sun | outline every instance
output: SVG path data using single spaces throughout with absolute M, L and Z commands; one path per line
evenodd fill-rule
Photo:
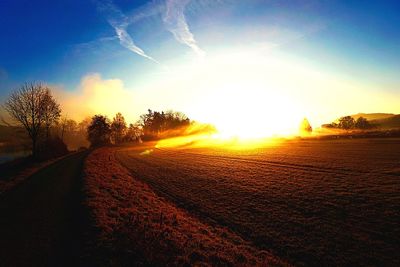
M 296 99 L 291 94 L 285 81 L 292 70 L 277 65 L 277 61 L 272 60 L 265 62 L 254 54 L 246 52 L 238 53 L 231 54 L 222 54 L 210 59 L 206 59 L 197 67 L 196 72 L 201 74 L 207 80 L 200 83 L 198 90 L 203 93 L 198 100 L 197 110 L 193 108 L 192 112 L 203 121 L 214 124 L 221 135 L 227 138 L 234 137 L 246 139 L 276 136 L 289 136 L 297 133 L 299 124 L 304 116 L 304 112 Z
M 264 46 L 248 46 L 237 48 L 224 48 L 208 51 L 204 57 L 191 60 L 177 59 L 167 63 L 168 69 L 158 75 L 159 79 L 152 77 L 138 85 L 137 99 L 141 99 L 143 103 L 155 103 L 153 108 L 163 110 L 172 108 L 182 111 L 190 118 L 198 122 L 213 124 L 218 130 L 220 136 L 228 138 L 238 138 L 247 139 L 277 136 L 290 136 L 298 134 L 299 125 L 305 117 L 312 123 L 322 121 L 319 117 L 323 116 L 312 111 L 323 105 L 324 92 L 330 88 L 327 84 L 327 79 L 318 72 L 286 55 L 269 50 Z M 149 107 L 143 107 L 144 111 Z

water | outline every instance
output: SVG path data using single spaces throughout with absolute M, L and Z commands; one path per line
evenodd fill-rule
M 0 164 L 16 159 L 22 157 L 28 156 L 30 153 L 27 151 L 19 151 L 15 152 L 0 152 Z

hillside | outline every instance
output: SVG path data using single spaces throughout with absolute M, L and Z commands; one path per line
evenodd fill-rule
M 380 120 L 389 118 L 395 115 L 396 114 L 386 113 L 358 113 L 350 116 L 353 117 L 356 121 L 359 117 L 363 117 L 370 121 L 376 120 Z
M 9 152 L 25 150 L 30 143 L 25 131 L 23 128 L 15 126 L 9 126 L 1 125 L 0 123 L 0 153 L 5 152 Z
M 400 128 L 400 114 L 398 115 L 393 115 L 393 116 L 381 119 L 377 119 L 370 121 L 374 124 L 378 125 L 379 128 L 390 129 L 396 128 Z
M 382 113 L 357 113 L 359 114 L 351 115 L 356 121 L 359 117 L 363 117 L 367 119 L 372 124 L 377 126 L 378 128 L 383 129 L 389 129 L 400 128 L 400 114 Z

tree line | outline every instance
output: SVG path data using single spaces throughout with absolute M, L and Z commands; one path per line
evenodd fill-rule
M 136 123 L 127 125 L 124 117 L 121 113 L 117 113 L 111 121 L 107 116 L 98 114 L 90 118 L 86 118 L 79 123 L 66 117 L 61 117 L 61 109 L 60 105 L 53 96 L 49 87 L 40 83 L 26 83 L 12 93 L 3 105 L 5 109 L 13 119 L 21 125 L 25 130 L 31 141 L 32 156 L 35 158 L 49 153 L 58 154 L 67 153 L 67 148 L 65 143 L 72 143 L 75 149 L 80 147 L 89 145 L 93 147 L 103 145 L 127 142 L 146 140 L 153 140 L 182 134 L 186 128 L 190 126 L 192 122 L 186 115 L 180 112 L 171 111 L 161 112 L 149 110 L 146 114 L 141 115 L 139 120 Z
M 331 122 L 333 123 L 323 125 L 324 128 L 330 128 L 348 130 L 356 129 L 361 130 L 365 130 L 369 129 L 374 128 L 374 125 L 369 122 L 366 118 L 362 117 L 362 116 L 356 119 L 350 116 L 345 116 L 340 118 L 339 118 L 338 122 Z
M 116 114 L 112 121 L 107 116 L 101 115 L 94 115 L 88 128 L 88 138 L 92 146 L 96 146 L 108 144 L 119 144 L 125 142 L 130 142 L 134 141 L 139 142 L 143 141 L 156 140 L 163 138 L 181 135 L 187 127 L 191 125 L 190 119 L 183 113 L 170 110 L 165 112 L 163 111 L 160 112 L 149 109 L 147 113 L 141 115 L 139 120 L 134 124 L 129 124 L 128 127 L 124 117 L 120 112 Z

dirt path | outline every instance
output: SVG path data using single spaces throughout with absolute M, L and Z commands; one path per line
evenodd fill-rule
M 83 210 L 80 206 L 81 198 L 80 190 L 81 186 L 81 173 L 84 159 L 88 152 L 84 152 L 72 155 L 49 166 L 37 172 L 24 183 L 0 198 L 0 266 L 56 266 L 64 265 L 75 266 L 78 262 L 82 229 L 83 225 L 81 221 Z

